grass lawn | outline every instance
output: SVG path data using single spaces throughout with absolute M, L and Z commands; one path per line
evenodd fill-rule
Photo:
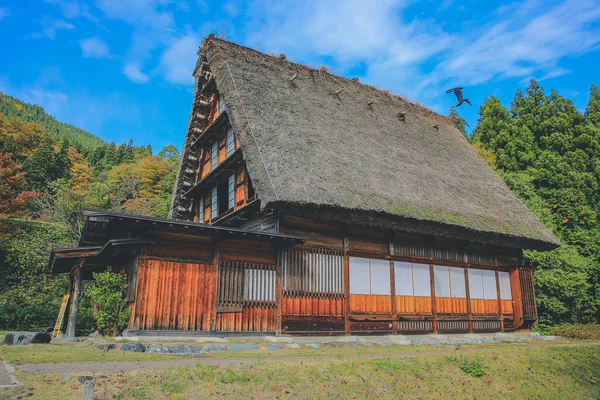
M 380 358 L 366 358 L 372 349 L 363 350 L 365 357 L 346 359 L 342 354 L 344 349 L 328 349 L 327 352 L 340 353 L 339 359 L 268 363 L 258 360 L 255 364 L 232 367 L 204 367 L 157 371 L 140 371 L 95 374 L 97 381 L 95 395 L 100 399 L 144 399 L 149 398 L 186 399 L 209 398 L 272 399 L 301 398 L 435 398 L 488 399 L 492 398 L 589 399 L 600 399 L 600 346 L 562 347 L 557 346 L 533 347 L 509 345 L 489 348 L 460 348 L 450 353 L 436 354 L 435 350 L 418 354 L 412 357 Z M 59 374 L 33 375 L 17 371 L 16 376 L 25 386 L 3 394 L 10 399 L 31 394 L 31 398 L 58 399 L 81 399 L 83 387 L 77 380 L 75 375 L 65 380 Z

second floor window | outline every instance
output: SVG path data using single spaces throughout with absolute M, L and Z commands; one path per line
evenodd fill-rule
M 229 176 L 228 181 L 228 208 L 230 209 L 234 209 L 235 207 L 235 175 L 233 174 Z
M 212 190 L 211 195 L 211 219 L 213 219 L 217 218 L 218 214 L 218 202 L 217 189 L 215 186 Z
M 218 141 L 216 141 L 212 144 L 211 151 L 211 169 L 214 170 L 218 165 Z
M 227 151 L 227 157 L 231 156 L 235 150 L 235 140 L 233 128 L 230 128 L 227 133 L 226 145 Z
M 204 200 L 202 197 L 199 202 L 198 211 L 198 222 L 203 223 L 204 221 Z

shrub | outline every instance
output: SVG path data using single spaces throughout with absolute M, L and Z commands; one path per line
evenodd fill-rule
M 569 339 L 600 339 L 600 324 L 587 324 L 583 325 L 564 325 L 552 327 L 549 331 L 550 335 L 555 335 L 562 336 Z
M 465 359 L 463 359 L 460 364 L 460 369 L 473 377 L 477 378 L 481 377 L 485 375 L 485 371 L 482 365 L 479 361 L 473 361 L 471 362 Z
M 127 306 L 127 302 L 124 296 L 125 291 L 127 287 L 126 281 L 124 276 L 109 272 L 93 273 L 95 282 L 88 290 L 91 301 L 97 305 L 96 318 L 96 324 L 98 329 L 105 335 L 115 335 L 119 333 L 126 327 L 132 311 Z

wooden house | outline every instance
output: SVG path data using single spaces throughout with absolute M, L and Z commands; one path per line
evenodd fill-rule
M 202 42 L 195 71 L 195 93 L 169 220 L 108 212 L 90 212 L 79 249 L 57 249 L 50 260 L 54 272 L 69 272 L 80 280 L 92 271 L 109 269 L 126 274 L 130 285 L 127 295 L 133 310 L 128 332 L 132 334 L 184 331 L 188 334 L 319 334 L 500 332 L 531 328 L 537 319 L 532 270 L 523 264 L 522 249 L 550 250 L 561 244 L 478 155 L 449 119 L 403 98 L 358 82 L 288 61 L 285 57 L 268 55 L 210 36 Z

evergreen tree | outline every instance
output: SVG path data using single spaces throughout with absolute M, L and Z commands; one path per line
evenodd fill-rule
M 586 108 L 585 115 L 588 121 L 588 123 L 596 127 L 600 128 L 600 88 L 596 85 L 592 83 L 590 90 L 590 96 L 588 104 Z
M 449 115 L 452 120 L 457 128 L 465 137 L 465 138 L 470 139 L 465 128 L 470 126 L 469 125 L 465 119 L 460 116 L 455 106 L 451 106 Z
M 549 252 L 524 251 L 525 262 L 534 267 L 537 296 L 541 322 L 550 324 L 563 323 L 600 322 L 600 231 L 600 185 L 600 137 L 595 118 L 600 97 L 597 87 L 592 86 L 589 103 L 585 115 L 580 113 L 571 102 L 553 89 L 548 96 L 536 81 L 532 80 L 525 92 L 517 91 L 508 112 L 494 96 L 486 100 L 479 110 L 480 117 L 472 138 L 474 145 L 481 146 L 495 155 L 497 170 L 507 184 L 562 241 L 562 248 Z

